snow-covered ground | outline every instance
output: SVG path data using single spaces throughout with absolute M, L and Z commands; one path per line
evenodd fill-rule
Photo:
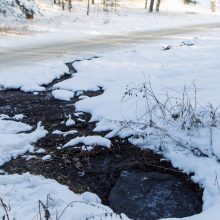
M 220 41 L 220 29 L 214 33 L 203 35 L 185 36 L 178 40 L 172 40 L 134 48 L 118 52 L 108 53 L 104 57 L 90 61 L 84 61 L 74 66 L 78 71 L 74 77 L 55 85 L 55 88 L 66 89 L 70 91 L 83 90 L 98 90 L 100 86 L 105 90 L 104 94 L 97 97 L 89 98 L 79 101 L 76 105 L 78 111 L 84 111 L 92 113 L 92 121 L 98 121 L 96 131 L 106 130 L 110 129 L 114 131 L 106 137 L 117 134 L 123 137 L 144 132 L 148 132 L 148 136 L 143 139 L 129 139 L 134 143 L 141 146 L 157 150 L 161 140 L 157 133 L 151 136 L 151 132 L 155 132 L 155 130 L 147 130 L 143 127 L 147 124 L 148 116 L 146 99 L 141 94 L 139 89 L 137 94 L 126 99 L 122 99 L 127 88 L 137 88 L 142 84 L 146 82 L 146 86 L 150 86 L 148 81 L 150 76 L 152 88 L 159 100 L 163 100 L 169 93 L 169 96 L 182 99 L 182 93 L 184 85 L 188 88 L 187 95 L 193 100 L 195 90 L 192 85 L 194 83 L 197 88 L 197 93 L 196 104 L 199 111 L 204 112 L 208 104 L 212 104 L 214 108 L 219 106 L 219 87 L 220 79 L 218 75 L 220 65 L 218 57 Z M 210 145 L 210 141 L 209 128 L 198 128 L 191 132 L 184 132 L 173 122 L 170 127 L 162 123 L 160 118 L 155 117 L 158 124 L 169 130 L 170 134 L 178 138 L 182 138 L 192 145 L 201 149 L 203 153 L 207 153 L 208 157 L 200 157 L 193 155 L 191 151 L 178 148 L 171 140 L 164 140 L 162 150 L 166 158 L 170 159 L 174 166 L 179 168 L 188 173 L 192 172 L 196 174 L 192 178 L 205 188 L 203 200 L 204 200 L 204 211 L 202 214 L 187 218 L 185 219 L 207 219 L 207 215 L 212 219 L 219 219 L 218 213 L 220 194 L 218 186 L 218 178 L 220 175 L 220 165 L 213 153 L 219 158 L 220 148 L 218 140 L 220 138 L 219 129 L 219 124 L 214 128 L 213 135 L 213 146 Z M 121 124 L 122 121 L 143 123 L 142 128 L 134 125 L 130 130 L 131 125 Z M 168 45 L 172 46 L 170 50 L 161 50 Z
M 30 132 L 32 129 L 32 127 L 16 120 L 16 115 L 12 118 L 6 115 L 1 115 L 0 113 L 0 165 L 2 165 L 6 162 L 12 160 L 10 159 L 15 158 L 19 155 L 21 155 L 28 151 L 33 152 L 34 150 L 34 143 L 36 143 L 39 139 L 44 137 L 45 135 L 46 137 L 47 131 L 42 127 L 40 121 L 37 126 L 37 127 L 34 131 Z M 30 133 L 25 133 L 28 132 Z
M 209 107 L 211 103 L 214 109 L 219 106 L 219 98 L 220 86 L 219 69 L 220 65 L 218 55 L 220 48 L 220 29 L 215 32 L 204 35 L 200 34 L 192 36 L 183 36 L 180 39 L 161 42 L 155 42 L 149 45 L 127 49 L 122 51 L 107 53 L 98 59 L 87 61 L 83 61 L 74 65 L 78 71 L 73 78 L 66 80 L 55 85 L 54 88 L 75 92 L 79 90 L 98 90 L 101 86 L 104 90 L 104 94 L 96 97 L 88 98 L 79 101 L 76 105 L 77 110 L 92 113 L 92 121 L 98 121 L 95 131 L 110 130 L 114 130 L 107 137 L 114 135 L 119 135 L 125 137 L 132 134 L 149 133 L 145 138 L 130 139 L 130 141 L 144 148 L 150 148 L 157 151 L 162 142 L 162 149 L 164 156 L 170 160 L 174 166 L 179 168 L 188 173 L 194 173 L 193 180 L 201 184 L 204 188 L 204 210 L 202 214 L 187 218 L 185 219 L 198 219 L 200 220 L 210 218 L 214 220 L 219 218 L 217 210 L 220 208 L 220 192 L 218 187 L 218 183 L 220 174 L 220 163 L 216 160 L 219 160 L 220 147 L 219 143 L 220 133 L 219 120 L 217 119 L 215 128 L 213 128 L 212 145 L 210 143 L 210 130 L 208 123 L 201 127 L 185 131 L 174 121 L 170 125 L 165 121 L 161 120 L 161 116 L 152 116 L 156 124 L 165 127 L 170 135 L 180 140 L 184 139 L 189 145 L 195 146 L 208 157 L 199 156 L 187 149 L 183 149 L 170 139 L 161 139 L 158 133 L 150 135 L 156 130 L 148 130 L 144 128 L 149 120 L 146 97 L 142 97 L 143 91 L 137 90 L 136 95 L 123 98 L 127 88 L 137 88 L 144 83 L 144 85 L 152 87 L 153 91 L 160 101 L 165 99 L 169 95 L 171 101 L 177 102 L 180 98 L 182 103 L 184 85 L 187 90 L 186 96 L 190 97 L 187 101 L 191 99 L 192 105 L 197 104 L 195 112 L 203 113 L 207 121 L 206 110 L 210 115 Z M 141 126 L 133 125 L 130 121 L 141 124 Z M 169 45 L 170 50 L 162 50 Z M 122 122 L 124 121 L 128 122 L 128 126 Z M 219 114 L 217 109 L 216 116 L 218 118 Z M 196 90 L 196 99 L 193 98 Z
M 220 30 L 216 28 L 215 32 L 202 34 L 184 35 L 172 40 L 158 41 L 117 51 L 102 54 L 98 59 L 86 60 L 74 64 L 78 72 L 74 74 L 72 78 L 61 82 L 55 85 L 52 93 L 55 98 L 62 100 L 70 100 L 76 91 L 87 90 L 99 90 L 101 86 L 105 90 L 101 96 L 82 98 L 76 105 L 77 110 L 92 113 L 92 121 L 98 121 L 95 131 L 112 130 L 105 138 L 91 136 L 75 138 L 64 146 L 66 147 L 80 143 L 90 145 L 101 144 L 106 147 L 110 147 L 109 137 L 116 135 L 123 137 L 140 134 L 150 134 L 142 138 L 130 138 L 131 142 L 141 147 L 163 152 L 164 157 L 171 160 L 172 164 L 187 173 L 196 173 L 192 178 L 204 188 L 203 205 L 203 213 L 183 219 L 196 220 L 219 220 L 220 198 L 219 180 L 220 176 L 220 146 L 219 142 L 220 134 L 219 114 L 217 109 L 216 114 L 215 125 L 210 127 L 210 103 L 214 110 L 219 104 L 220 81 L 219 72 Z M 142 9 L 138 8 L 134 11 L 125 7 L 116 13 L 103 13 L 98 5 L 89 17 L 82 16 L 85 12 L 85 7 L 80 4 L 74 6 L 72 14 L 65 12 L 64 14 L 56 7 L 47 6 L 51 10 L 44 12 L 45 16 L 32 21 L 21 23 L 17 19 L 13 24 L 5 18 L 1 20 L 2 27 L 17 28 L 17 30 L 27 30 L 28 35 L 17 35 L 5 34 L 0 36 L 0 48 L 20 47 L 45 42 L 92 37 L 102 34 L 122 34 L 129 31 L 136 31 L 163 28 L 174 26 L 208 22 L 219 21 L 218 14 L 211 15 L 205 10 L 199 10 L 199 14 L 186 13 L 182 11 L 177 13 L 171 12 L 167 13 L 171 0 L 162 6 L 162 13 L 155 15 L 146 14 Z M 59 216 L 69 203 L 75 201 L 64 213 L 61 219 L 85 219 L 96 215 L 100 216 L 104 214 L 103 218 L 110 219 L 112 211 L 108 208 L 100 205 L 100 200 L 93 194 L 86 193 L 81 195 L 76 195 L 67 188 L 51 180 L 28 174 L 21 175 L 3 175 L 0 179 L 0 196 L 6 205 L 11 208 L 10 215 L 18 219 L 40 219 L 38 208 L 38 201 L 41 200 L 45 205 L 49 194 L 48 204 L 53 218 L 55 218 L 57 208 Z M 171 104 L 177 100 L 178 106 L 172 104 L 174 110 L 178 110 L 179 102 L 182 98 L 184 85 L 187 91 L 185 100 L 193 105 L 194 113 L 204 119 L 204 125 L 190 130 L 180 128 L 180 120 L 174 121 L 165 119 L 159 115 L 153 116 L 157 125 L 164 126 L 169 135 L 179 140 L 186 139 L 189 145 L 197 148 L 199 152 L 193 152 L 176 145 L 176 142 L 166 137 L 162 138 L 161 133 L 154 129 L 145 128 L 149 118 L 147 102 L 143 94 L 145 86 L 151 87 L 156 96 L 163 102 L 169 96 Z M 0 68 L 0 89 L 13 88 L 18 88 L 26 92 L 45 90 L 44 84 L 48 84 L 68 71 L 63 60 L 42 61 L 13 67 L 13 76 L 10 68 Z M 40 123 L 34 131 L 30 125 L 19 122 L 22 116 L 11 117 L 4 115 L 0 115 L 0 164 L 28 151 L 34 151 L 34 143 L 48 133 Z M 68 132 L 54 131 L 54 135 L 68 135 Z M 70 117 L 66 124 L 75 123 Z M 69 57 L 65 60 L 71 61 L 78 57 Z M 210 138 L 210 128 L 212 128 L 212 138 Z M 116 219 L 120 219 L 120 216 L 112 215 Z M 1 206 L 0 217 L 4 212 Z M 50 159 L 48 154 L 44 159 Z M 72 129 L 69 133 L 75 133 Z M 204 153 L 205 157 L 198 153 Z M 110 214 L 105 217 L 105 213 Z M 122 219 L 127 219 L 124 215 Z
M 52 61 L 48 61 L 29 63 L 25 65 L 25 67 L 22 65 L 16 65 L 8 67 L 1 67 L 0 70 L 0 89 L 8 88 L 19 89 L 26 92 L 33 91 L 44 91 L 46 87 L 43 87 L 43 84 L 48 84 L 57 78 L 60 78 L 65 72 L 68 73 L 68 69 L 61 60 L 54 60 Z M 54 95 L 56 94 L 55 92 Z
M 0 170 L 0 218 L 13 219 L 30 219 L 41 220 L 46 214 L 45 210 L 49 211 L 51 219 L 69 220 L 74 219 L 80 220 L 91 219 L 98 219 L 103 218 L 107 220 L 113 219 L 116 220 L 122 219 L 127 220 L 128 218 L 122 214 L 123 215 L 117 215 L 109 208 L 101 204 L 101 200 L 94 194 L 87 192 L 80 195 L 74 193 L 69 190 L 67 186 L 62 185 L 53 180 L 39 176 L 35 176 L 27 173 L 20 175 L 16 174 L 12 175 L 5 174 L 3 170 Z M 34 144 L 41 138 L 46 136 L 47 132 L 39 123 L 36 129 L 31 132 L 32 127 L 19 121 L 25 117 L 24 115 L 17 115 L 10 117 L 6 115 L 0 114 L 0 165 L 27 152 L 44 153 L 43 148 L 35 151 Z M 101 137 L 96 136 L 92 137 L 87 137 L 85 144 L 89 144 L 98 143 L 102 141 L 104 145 L 110 147 L 110 140 Z M 42 160 L 50 160 L 51 156 L 50 155 L 42 156 Z M 28 160 L 34 157 L 34 156 L 25 158 Z
M 91 12 L 89 16 L 86 16 L 86 2 L 74 2 L 72 12 L 62 11 L 60 6 L 53 5 L 43 0 L 38 0 L 38 5 L 41 9 L 43 15 L 36 16 L 35 20 L 22 20 L 11 17 L 4 17 L 0 16 L 0 30 L 6 30 L 7 33 L 0 33 L 0 49 L 17 47 L 20 48 L 42 44 L 50 44 L 56 42 L 60 42 L 86 39 L 106 35 L 122 35 L 129 32 L 153 30 L 172 28 L 176 27 L 215 22 L 220 22 L 219 10 L 219 6 L 216 13 L 210 13 L 210 0 L 199 0 L 200 4 L 193 6 L 187 6 L 183 4 L 181 0 L 164 0 L 161 4 L 161 13 L 147 13 L 144 7 L 144 1 L 121 1 L 120 6 L 115 13 L 115 11 L 103 12 L 103 6 L 98 3 L 95 6 L 91 5 Z
M 203 198 L 204 204 L 202 213 L 185 219 L 196 220 L 205 220 L 210 219 L 215 220 L 219 218 L 218 210 L 220 209 L 220 192 L 218 187 L 220 174 L 220 164 L 217 160 L 220 152 L 219 140 L 219 119 L 213 129 L 212 146 L 210 142 L 210 134 L 208 124 L 194 129 L 190 132 L 179 127 L 178 121 L 165 125 L 161 117 L 154 116 L 155 122 L 165 127 L 171 136 L 187 139 L 189 143 L 201 150 L 206 156 L 198 155 L 189 150 L 180 148 L 172 140 L 151 135 L 154 130 L 146 130 L 143 125 L 142 128 L 132 124 L 126 127 L 125 121 L 130 122 L 147 123 L 146 105 L 146 97 L 139 95 L 143 91 L 137 90 L 137 96 L 124 97 L 126 91 L 131 88 L 139 88 L 143 83 L 149 86 L 149 77 L 156 96 L 162 101 L 169 94 L 172 103 L 173 98 L 182 99 L 182 92 L 185 84 L 187 91 L 186 97 L 190 97 L 193 106 L 194 102 L 194 84 L 197 88 L 196 105 L 195 113 L 206 112 L 210 102 L 215 109 L 219 104 L 219 98 L 220 86 L 219 69 L 220 65 L 218 56 L 220 48 L 220 29 L 212 33 L 206 34 L 184 35 L 174 40 L 156 41 L 146 45 L 138 46 L 118 51 L 101 54 L 99 59 L 87 60 L 74 64 L 78 72 L 70 79 L 62 81 L 54 86 L 55 90 L 62 89 L 57 99 L 62 99 L 62 90 L 64 101 L 66 97 L 66 91 L 74 92 L 84 90 L 98 90 L 101 86 L 105 92 L 101 95 L 96 97 L 81 99 L 76 105 L 77 111 L 85 111 L 92 114 L 92 120 L 98 121 L 95 131 L 108 130 L 113 130 L 106 138 L 115 135 L 126 136 L 142 132 L 150 132 L 147 137 L 130 139 L 131 142 L 143 148 L 150 148 L 156 151 L 162 150 L 165 158 L 171 160 L 172 164 L 187 173 L 194 173 L 193 180 L 201 184 L 204 189 L 204 194 Z M 31 176 L 26 177 L 29 173 L 22 176 L 2 176 L 1 192 L 7 192 L 13 187 L 9 184 L 15 185 L 14 189 L 21 199 L 11 201 L 11 197 L 15 199 L 14 190 L 3 198 L 15 209 L 19 208 L 21 215 L 27 212 L 27 206 L 20 206 L 28 191 L 32 190 L 29 195 L 45 201 L 45 195 L 49 194 L 54 195 L 53 190 L 57 187 L 63 190 L 63 186 L 59 185 L 53 181 Z M 50 75 L 47 69 L 41 69 L 41 76 L 27 71 L 26 79 L 30 75 L 37 86 L 49 82 L 47 75 L 55 79 L 58 75 Z M 88 136 L 72 140 L 73 144 L 77 143 L 92 144 L 99 142 L 99 137 L 95 140 Z M 54 201 L 59 204 L 59 199 L 66 201 L 75 200 L 75 193 L 65 197 L 61 194 L 56 194 Z M 36 214 L 36 202 L 32 202 L 28 209 L 32 214 Z M 78 216 L 88 216 L 88 212 L 84 215 L 85 208 L 79 209 L 75 206 Z M 14 85 L 18 84 L 17 88 L 21 86 L 22 82 L 17 82 L 17 77 L 8 79 Z M 14 135 L 19 131 L 10 128 L 8 132 Z M 38 190 L 34 188 L 38 186 L 44 195 L 38 196 Z M 159 149 L 158 139 L 163 141 L 163 147 Z M 104 139 L 104 145 L 109 147 L 111 143 Z M 47 183 L 53 183 L 55 188 L 47 187 Z M 32 178 L 36 179 L 36 184 L 32 188 Z M 24 132 L 28 127 L 22 124 L 21 127 Z M 91 213 L 96 213 L 97 209 L 93 207 Z M 64 205 L 57 206 L 62 210 Z M 6 126 L 7 122 L 3 122 L 2 126 Z M 58 70 L 62 70 L 59 63 Z M 15 76 L 21 72 L 14 72 Z M 74 214 L 75 209 L 69 211 Z M 1 71 L 0 76 L 5 76 Z M 220 117 L 216 111 L 216 117 Z M 31 181 L 23 181 L 27 178 Z M 169 47 L 169 50 L 162 50 Z M 68 60 L 77 58 L 73 57 Z
M 34 176 L 27 173 L 22 175 L 5 175 L 0 177 L 0 195 L 5 207 L 8 211 L 9 219 L 28 219 L 41 220 L 45 215 L 45 209 L 50 211 L 50 219 L 70 220 L 75 219 L 79 220 L 92 219 L 118 220 L 120 219 L 129 220 L 125 215 L 120 216 L 113 213 L 111 209 L 102 205 L 100 199 L 94 194 L 87 192 L 80 195 L 71 192 L 66 186 L 59 184 L 55 181 L 39 176 Z M 1 218 L 5 213 L 1 206 L 0 213 Z

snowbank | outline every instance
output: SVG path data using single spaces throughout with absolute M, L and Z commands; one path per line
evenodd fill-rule
M 128 220 L 128 218 L 123 215 L 121 216 L 114 214 L 112 210 L 108 207 L 104 206 L 100 203 L 100 199 L 94 194 L 88 192 L 78 195 L 70 191 L 67 186 L 62 185 L 57 183 L 56 181 L 39 176 L 34 176 L 27 173 L 22 175 L 7 175 L 1 176 L 0 181 L 0 194 L 3 201 L 9 210 L 8 212 L 10 220 L 11 218 L 19 219 L 34 219 L 39 220 L 43 218 L 39 217 L 45 215 L 43 204 L 47 208 L 50 214 L 51 219 L 57 219 L 56 216 L 60 217 L 59 220 L 73 220 L 71 219 L 83 220 L 94 217 L 93 220 L 97 220 L 101 218 L 107 220 L 117 220 L 121 219 Z M 4 216 L 4 209 L 0 206 L 0 216 Z M 39 211 L 39 201 L 41 201 L 40 212 Z
M 0 165 L 2 165 L 6 162 L 18 156 L 23 154 L 28 151 L 32 151 L 35 149 L 34 148 L 33 144 L 37 142 L 40 138 L 44 137 L 47 133 L 47 131 L 42 127 L 40 123 L 38 124 L 36 129 L 34 131 L 30 132 L 32 128 L 32 127 L 24 123 L 11 120 L 7 118 L 6 116 L 7 120 L 0 118 Z M 25 133 L 25 132 L 29 131 L 29 133 Z
M 43 91 L 45 90 L 44 84 L 48 84 L 54 80 L 54 79 L 59 78 L 66 72 L 68 73 L 68 69 L 62 60 L 60 61 L 34 62 L 30 62 L 24 65 L 16 64 L 9 66 L 2 66 L 0 70 L 0 89 L 21 89 L 21 90 L 26 92 Z

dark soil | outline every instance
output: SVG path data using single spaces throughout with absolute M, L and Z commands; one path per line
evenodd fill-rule
M 53 83 L 47 86 L 47 91 L 41 92 L 37 95 L 30 93 L 25 93 L 19 90 L 12 90 L 0 91 L 0 114 L 6 114 L 10 116 L 17 114 L 23 114 L 26 116 L 22 121 L 35 127 L 40 120 L 45 128 L 49 132 L 48 135 L 37 142 L 36 148 L 42 148 L 47 151 L 43 154 L 35 154 L 36 158 L 29 160 L 21 156 L 5 164 L 2 169 L 11 174 L 27 172 L 55 179 L 59 182 L 66 185 L 75 192 L 79 192 L 90 191 L 95 193 L 102 199 L 103 203 L 109 205 L 109 196 L 110 192 L 120 175 L 122 171 L 150 172 L 155 171 L 161 173 L 170 174 L 176 177 L 189 190 L 195 195 L 193 201 L 190 202 L 193 204 L 190 214 L 199 213 L 202 209 L 202 195 L 203 191 L 197 184 L 193 183 L 189 176 L 174 168 L 169 161 L 163 160 L 161 155 L 156 154 L 149 150 L 142 150 L 133 146 L 125 139 L 115 138 L 111 139 L 112 143 L 111 149 L 102 148 L 97 146 L 91 151 L 82 151 L 80 145 L 76 148 L 56 149 L 62 146 L 74 137 L 85 135 L 91 135 L 98 134 L 92 131 L 96 123 L 89 123 L 90 115 L 86 113 L 76 117 L 74 114 L 75 110 L 74 103 L 80 99 L 76 96 L 70 101 L 61 101 L 54 99 L 51 93 Z M 56 130 L 67 131 L 75 128 L 79 134 L 68 135 L 66 138 L 61 135 L 52 135 L 52 131 Z M 62 122 L 67 120 L 69 113 L 76 122 L 76 124 L 70 127 L 66 127 Z M 92 96 L 100 95 L 103 91 L 94 92 L 88 91 L 83 93 L 83 95 Z M 44 161 L 40 158 L 48 153 L 52 156 L 51 160 Z M 72 76 L 67 74 L 61 80 L 65 79 Z M 145 218 L 145 220 L 153 220 L 150 218 Z M 25 155 L 32 155 L 29 152 Z M 104 133 L 99 133 L 99 135 L 104 135 Z M 85 121 L 78 120 L 79 118 Z M 183 199 L 182 203 L 186 202 Z M 160 216 L 161 218 L 167 216 Z

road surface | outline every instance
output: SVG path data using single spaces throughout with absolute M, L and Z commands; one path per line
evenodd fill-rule
M 203 24 L 176 28 L 159 30 L 155 31 L 149 31 L 129 33 L 125 35 L 109 36 L 105 36 L 91 39 L 74 41 L 68 40 L 64 42 L 56 42 L 44 43 L 32 46 L 28 46 L 23 48 L 7 48 L 1 49 L 0 54 L 0 66 L 6 66 L 18 64 L 22 65 L 28 62 L 35 62 L 43 60 L 47 60 L 62 57 L 67 57 L 73 55 L 82 55 L 86 54 L 89 55 L 102 52 L 116 49 L 124 47 L 128 45 L 145 43 L 155 41 L 153 40 L 169 39 L 179 37 L 182 35 L 203 32 L 207 32 L 216 30 L 220 30 L 220 23 L 211 23 L 209 24 Z

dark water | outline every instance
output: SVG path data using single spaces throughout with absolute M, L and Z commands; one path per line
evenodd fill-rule
M 158 172 L 151 172 L 123 171 L 117 181 L 115 185 L 112 189 L 110 193 L 109 200 L 111 207 L 118 213 L 125 213 L 129 217 L 138 220 L 155 220 L 160 218 L 177 217 L 184 217 L 189 216 L 195 214 L 195 209 L 196 205 L 197 197 L 194 191 L 190 188 L 182 181 L 178 178 L 172 175 Z

